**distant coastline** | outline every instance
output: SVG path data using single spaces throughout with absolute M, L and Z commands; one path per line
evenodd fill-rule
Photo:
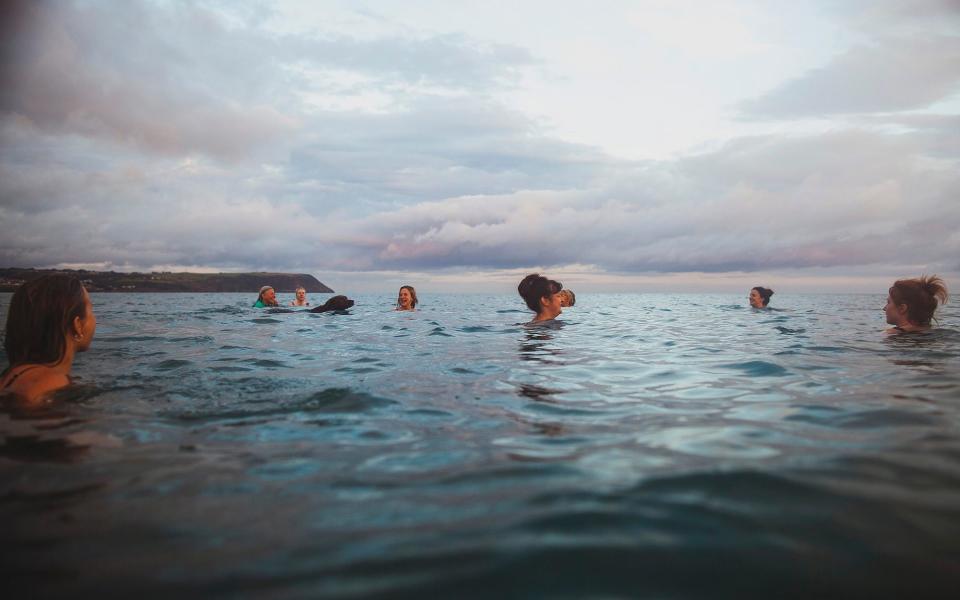
M 218 273 L 156 272 L 146 273 L 135 272 L 129 273 L 76 270 L 0 268 L 0 292 L 13 292 L 24 282 L 48 274 L 61 273 L 74 275 L 81 279 L 89 292 L 135 292 L 150 293 L 183 292 L 208 293 L 247 292 L 256 294 L 262 285 L 271 285 L 280 293 L 293 293 L 300 285 L 309 293 L 333 293 L 333 290 L 309 274 L 274 273 L 268 272 Z

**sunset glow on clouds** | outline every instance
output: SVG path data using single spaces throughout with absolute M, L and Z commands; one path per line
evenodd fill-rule
M 520 273 L 539 268 L 593 289 L 732 289 L 754 279 L 805 289 L 868 289 L 893 277 L 936 272 L 955 278 L 960 270 L 960 14 L 952 1 L 738 3 L 708 10 L 693 2 L 526 3 L 316 2 L 270 4 L 222 2 L 28 2 L 4 4 L 0 105 L 0 266 L 82 265 L 117 270 L 274 270 L 310 272 L 339 290 L 383 291 L 403 279 L 448 290 L 507 290 Z

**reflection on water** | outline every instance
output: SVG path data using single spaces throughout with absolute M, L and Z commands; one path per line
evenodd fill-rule
M 555 332 L 560 330 L 563 325 L 562 321 L 551 320 L 548 321 L 523 325 L 523 338 L 520 345 L 520 356 L 521 360 L 537 362 L 554 362 L 553 357 L 559 357 L 562 353 L 561 349 L 552 343 Z
M 583 295 L 556 322 L 534 326 L 516 324 L 529 316 L 517 298 L 485 295 L 428 297 L 417 313 L 395 313 L 393 295 L 359 297 L 349 314 L 319 315 L 297 310 L 256 311 L 248 295 L 93 295 L 99 322 L 95 346 L 76 361 L 76 376 L 84 382 L 35 407 L 5 401 L 0 416 L 0 507 L 4 530 L 6 589 L 46 596 L 141 593 L 145 588 L 163 595 L 299 597 L 399 594 L 414 596 L 782 596 L 928 596 L 954 589 L 960 561 L 960 362 L 957 308 L 947 305 L 940 329 L 916 336 L 885 336 L 880 296 L 778 296 L 778 311 L 748 311 L 740 295 Z

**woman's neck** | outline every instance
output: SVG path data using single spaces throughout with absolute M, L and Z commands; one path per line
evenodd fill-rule
M 64 375 L 69 375 L 72 368 L 72 364 L 74 360 L 76 349 L 74 345 L 68 342 L 65 349 L 64 356 L 56 363 L 49 365 L 49 368 Z
M 913 323 L 909 321 L 904 321 L 895 326 L 896 329 L 906 332 L 911 332 L 924 331 L 930 329 L 930 325 L 920 325 Z
M 547 309 L 545 309 L 540 312 L 538 312 L 536 316 L 533 320 L 535 322 L 543 321 L 553 319 L 559 315 L 563 311 L 554 311 Z

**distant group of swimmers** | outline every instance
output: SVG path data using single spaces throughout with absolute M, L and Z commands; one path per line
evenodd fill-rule
M 562 289 L 561 284 L 536 274 L 530 274 L 519 284 L 518 290 L 528 306 L 537 314 L 533 322 L 548 320 L 556 317 L 561 312 L 559 308 L 573 307 L 576 300 L 574 292 L 568 289 Z M 399 290 L 395 307 L 395 311 L 415 311 L 418 303 L 417 292 L 413 286 L 403 285 Z M 266 285 L 260 288 L 257 300 L 253 303 L 254 308 L 280 307 L 275 290 L 272 286 Z M 321 306 L 313 308 L 310 312 L 324 312 L 348 308 L 341 299 L 348 301 L 351 307 L 354 302 L 343 296 L 334 296 Z M 537 295 L 554 289 L 558 306 L 555 313 L 551 307 L 541 310 Z M 293 307 L 309 307 L 305 287 L 296 287 L 295 298 L 287 305 Z
M 88 349 L 94 336 L 97 322 L 89 294 L 76 276 L 54 273 L 23 283 L 13 295 L 9 308 L 3 345 L 10 365 L 0 375 L 0 394 L 11 395 L 25 401 L 32 401 L 71 383 L 70 373 L 75 355 Z M 914 279 L 897 280 L 889 289 L 884 310 L 890 333 L 923 331 L 930 328 L 936 309 L 949 298 L 942 278 L 922 276 Z M 575 295 L 557 282 L 535 273 L 522 278 L 517 291 L 535 316 L 531 323 L 545 322 L 557 318 L 564 308 L 575 305 Z M 418 303 L 416 291 L 412 286 L 405 285 L 400 288 L 395 311 L 415 310 Z M 352 307 L 355 302 L 344 296 L 333 296 L 324 305 L 313 308 L 311 312 L 341 311 Z M 768 306 L 773 291 L 763 287 L 751 288 L 749 300 L 753 308 L 762 309 Z M 260 291 L 255 307 L 279 306 L 274 288 L 265 285 Z M 304 288 L 298 288 L 291 306 L 309 306 Z

